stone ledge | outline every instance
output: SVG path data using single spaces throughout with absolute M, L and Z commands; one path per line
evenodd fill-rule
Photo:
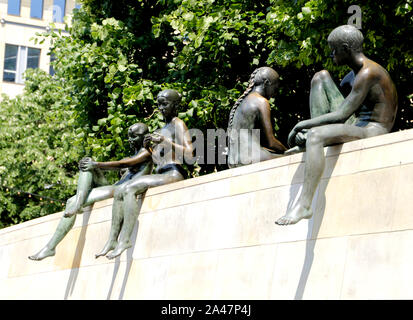
M 62 213 L 58 213 L 0 230 L 0 299 L 107 299 L 267 299 L 398 299 L 413 298 L 413 291 L 407 284 L 412 280 L 413 256 L 413 217 L 411 213 L 413 181 L 413 129 L 325 148 L 327 159 L 325 172 L 313 202 L 314 217 L 290 227 L 275 226 L 274 221 L 293 203 L 301 189 L 305 154 L 298 154 L 220 172 L 151 189 L 147 193 L 134 235 L 134 246 L 115 261 L 93 257 L 101 249 L 109 232 L 112 199 L 99 202 L 79 216 L 73 229 L 57 248 L 56 256 L 39 262 L 28 260 L 27 256 L 39 250 L 53 234 Z

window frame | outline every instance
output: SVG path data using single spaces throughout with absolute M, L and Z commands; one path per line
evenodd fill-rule
M 34 49 L 39 50 L 38 63 L 38 69 L 40 69 L 41 61 L 41 53 L 42 49 L 34 47 L 23 46 L 12 44 L 8 44 L 6 43 L 4 49 L 6 53 L 6 46 L 14 46 L 18 48 L 17 52 L 16 63 L 16 70 L 11 70 L 3 68 L 2 81 L 8 83 L 20 84 L 24 84 L 25 81 L 23 73 L 27 70 L 28 56 L 29 49 Z M 9 81 L 4 79 L 4 73 L 14 73 L 15 77 L 14 81 Z
M 4 54 L 3 71 L 2 81 L 4 82 L 11 83 L 16 83 L 18 78 L 19 61 L 20 53 L 20 46 L 11 44 L 5 44 Z M 15 70 L 6 69 L 5 62 L 6 64 L 6 56 L 7 46 L 12 46 L 17 47 L 16 59 Z M 15 81 L 11 81 L 4 79 L 4 74 L 6 73 L 12 73 L 15 75 L 14 80 Z

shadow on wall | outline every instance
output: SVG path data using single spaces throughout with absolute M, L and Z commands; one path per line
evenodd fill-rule
M 138 220 L 134 228 L 133 233 L 131 237 L 132 247 L 126 250 L 127 257 L 126 266 L 121 289 L 119 294 L 118 301 L 123 299 L 126 287 L 133 261 L 133 255 L 134 249 L 136 245 L 136 241 L 139 228 L 139 222 Z M 120 265 L 121 261 L 120 262 L 120 256 L 116 258 L 115 263 L 114 271 L 113 272 L 111 284 L 107 296 L 107 300 L 111 299 L 113 288 L 116 280 Z M 138 200 L 138 208 L 139 212 L 140 212 L 146 193 L 138 195 L 137 202 Z
M 82 227 L 78 241 L 74 257 L 71 267 L 71 271 L 67 285 L 64 298 L 66 300 L 71 296 L 74 290 L 79 271 L 80 264 L 83 251 L 85 245 L 86 235 L 89 220 L 91 211 L 83 213 Z M 121 290 L 118 299 L 123 299 L 124 293 L 126 288 L 127 282 L 132 265 L 133 261 L 133 254 L 136 243 L 136 240 L 139 227 L 139 222 L 137 222 L 134 229 L 131 239 L 133 244 L 131 248 L 127 249 L 127 262 Z M 107 295 L 107 299 L 111 299 L 113 289 L 119 269 L 120 265 L 120 256 L 116 258 L 115 263 L 111 284 Z M 145 197 L 145 193 L 137 198 L 139 210 L 140 211 Z
M 333 163 L 326 167 L 323 174 L 326 178 L 322 178 L 315 194 L 312 205 L 314 214 L 312 218 L 308 222 L 308 231 L 306 243 L 306 252 L 299 282 L 296 290 L 295 297 L 296 300 L 301 300 L 303 297 L 308 278 L 310 273 L 314 258 L 314 249 L 316 244 L 316 240 L 324 217 L 326 201 L 325 192 L 336 164 L 339 156 L 333 156 Z M 344 145 L 341 144 L 335 147 L 338 154 Z M 326 181 L 326 183 L 322 183 L 322 179 Z M 328 159 L 326 156 L 326 164 Z
M 137 234 L 139 227 L 139 221 L 138 221 L 134 229 L 133 233 L 131 237 L 131 240 L 133 244 L 131 248 L 127 249 L 126 254 L 127 254 L 127 258 L 125 272 L 123 277 L 122 286 L 119 295 L 118 300 L 122 300 L 124 296 L 125 291 L 129 275 L 132 266 L 133 260 L 133 254 L 136 243 Z M 107 296 L 107 300 L 113 299 L 112 294 L 112 293 L 117 276 L 121 262 L 120 260 L 120 256 L 116 258 L 115 262 L 115 266 L 113 271 L 111 283 Z
M 324 177 L 320 182 L 315 194 L 312 204 L 312 209 L 314 213 L 313 217 L 308 222 L 308 231 L 306 239 L 306 251 L 300 278 L 297 287 L 294 299 L 301 300 L 303 297 L 308 279 L 314 259 L 314 250 L 317 238 L 325 212 L 325 207 L 326 203 L 325 192 L 338 159 L 338 156 L 332 156 L 334 162 L 327 166 L 327 164 L 323 174 Z M 299 166 L 291 181 L 290 194 L 290 199 L 287 206 L 287 210 L 291 208 L 298 199 L 298 197 L 302 190 L 302 180 L 305 164 L 303 161 Z M 343 145 L 342 144 L 335 147 L 338 154 L 341 150 Z M 324 179 L 325 183 L 322 183 Z M 299 189 L 297 186 L 299 184 Z
M 91 214 L 91 208 L 88 212 L 84 212 L 83 217 L 82 226 L 75 253 L 73 261 L 71 267 L 71 271 L 66 289 L 64 299 L 67 300 L 69 296 L 73 293 L 76 281 L 78 276 L 81 259 L 83 251 L 85 245 L 86 235 L 88 224 L 89 219 Z
M 327 157 L 333 160 L 326 168 L 323 174 L 324 178 L 321 180 L 314 197 L 312 205 L 314 216 L 308 222 L 308 230 L 306 240 L 306 251 L 300 277 L 295 294 L 295 299 L 302 299 L 303 297 L 314 259 L 314 250 L 317 238 L 325 212 L 325 207 L 326 203 L 325 192 L 338 159 L 338 156 Z M 113 291 L 120 267 L 121 263 L 120 257 L 116 258 L 110 286 L 107 295 L 106 299 L 123 299 L 133 261 L 133 254 L 139 228 L 139 220 L 135 226 L 131 239 L 133 244 L 126 252 L 127 255 L 125 271 L 123 277 L 122 284 L 118 297 L 113 297 Z M 85 243 L 87 228 L 91 212 L 84 212 L 82 227 L 71 268 L 71 272 L 66 289 L 65 300 L 73 293 L 79 271 L 80 262 Z M 293 206 L 301 192 L 304 173 L 305 162 L 302 162 L 298 167 L 291 181 L 289 200 L 287 210 Z M 140 212 L 145 196 L 145 195 L 137 199 Z M 342 145 L 338 145 L 336 151 L 341 152 Z M 303 153 L 303 158 L 305 157 L 305 153 Z

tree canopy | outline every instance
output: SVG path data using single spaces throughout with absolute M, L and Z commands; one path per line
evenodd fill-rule
M 161 89 L 174 88 L 183 94 L 182 108 L 179 115 L 191 129 L 226 128 L 230 109 L 245 88 L 250 75 L 255 68 L 266 65 L 274 68 L 281 75 L 281 86 L 276 99 L 271 99 L 272 115 L 278 139 L 285 142 L 289 132 L 299 119 L 309 118 L 308 101 L 311 77 L 322 68 L 329 70 L 337 82 L 348 72 L 347 68 L 333 65 L 326 39 L 334 28 L 347 22 L 350 16 L 347 10 L 353 1 L 313 0 L 308 1 L 294 0 L 157 0 L 82 0 L 82 9 L 74 11 L 72 27 L 68 29 L 70 36 L 63 36 L 53 29 L 39 38 L 49 37 L 53 40 L 51 50 L 57 59 L 53 62 L 56 73 L 53 78 L 40 72 L 31 72 L 27 77 L 25 93 L 16 99 L 5 99 L 1 104 L 2 126 L 0 130 L 0 171 L 3 185 L 64 199 L 74 190 L 78 160 L 86 154 L 102 161 L 129 156 L 126 128 L 138 121 L 146 122 L 152 131 L 163 124 L 162 115 L 155 109 L 156 95 Z M 411 129 L 413 118 L 412 86 L 413 53 L 411 48 L 413 19 L 412 0 L 402 0 L 394 2 L 366 0 L 360 5 L 362 12 L 362 31 L 365 38 L 364 53 L 387 69 L 395 82 L 399 96 L 399 110 L 394 130 Z M 2 191 L 0 198 L 1 222 L 6 225 L 56 211 L 56 206 L 40 206 L 33 201 L 20 202 Z M 227 166 L 201 165 L 192 172 L 193 176 L 223 169 Z M 30 113 L 46 116 L 38 122 L 30 122 Z M 42 189 L 46 180 L 56 186 L 48 190 Z M 45 161 L 51 156 L 55 161 Z M 46 148 L 41 141 L 47 141 Z M 39 157 L 36 162 L 31 157 Z

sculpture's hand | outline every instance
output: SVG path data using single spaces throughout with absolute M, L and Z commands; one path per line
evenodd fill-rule
M 291 131 L 288 137 L 288 141 L 287 141 L 289 146 L 292 147 L 295 145 L 300 145 L 304 143 L 306 139 L 306 137 L 304 133 L 308 131 L 308 129 L 303 129 L 306 128 L 306 121 L 304 120 L 305 121 L 301 121 L 295 125 L 295 126 Z M 296 138 L 297 134 L 299 136 Z
M 149 150 L 151 147 L 151 139 L 150 134 L 146 134 L 148 135 L 145 135 L 143 142 L 143 146 L 144 148 Z
M 296 127 L 294 127 L 289 134 L 287 142 L 290 148 L 291 148 L 296 144 L 294 144 L 297 133 L 298 135 L 298 130 L 297 132 Z
M 156 144 L 162 143 L 165 139 L 166 138 L 162 135 L 158 133 L 154 133 L 150 135 L 151 137 L 151 141 Z
M 295 138 L 295 143 L 297 146 L 301 146 L 301 145 L 305 144 L 306 140 L 306 136 L 303 131 L 299 131 L 301 132 L 298 132 Z
M 89 171 L 94 169 L 97 167 L 97 163 L 91 158 L 89 157 L 85 157 L 87 158 L 83 158 L 79 163 L 79 169 L 83 171 Z
M 161 143 L 167 139 L 164 136 L 157 133 L 151 133 L 153 134 L 149 134 L 144 137 L 143 145 L 146 149 L 151 150 L 149 149 L 153 148 L 160 143 Z

